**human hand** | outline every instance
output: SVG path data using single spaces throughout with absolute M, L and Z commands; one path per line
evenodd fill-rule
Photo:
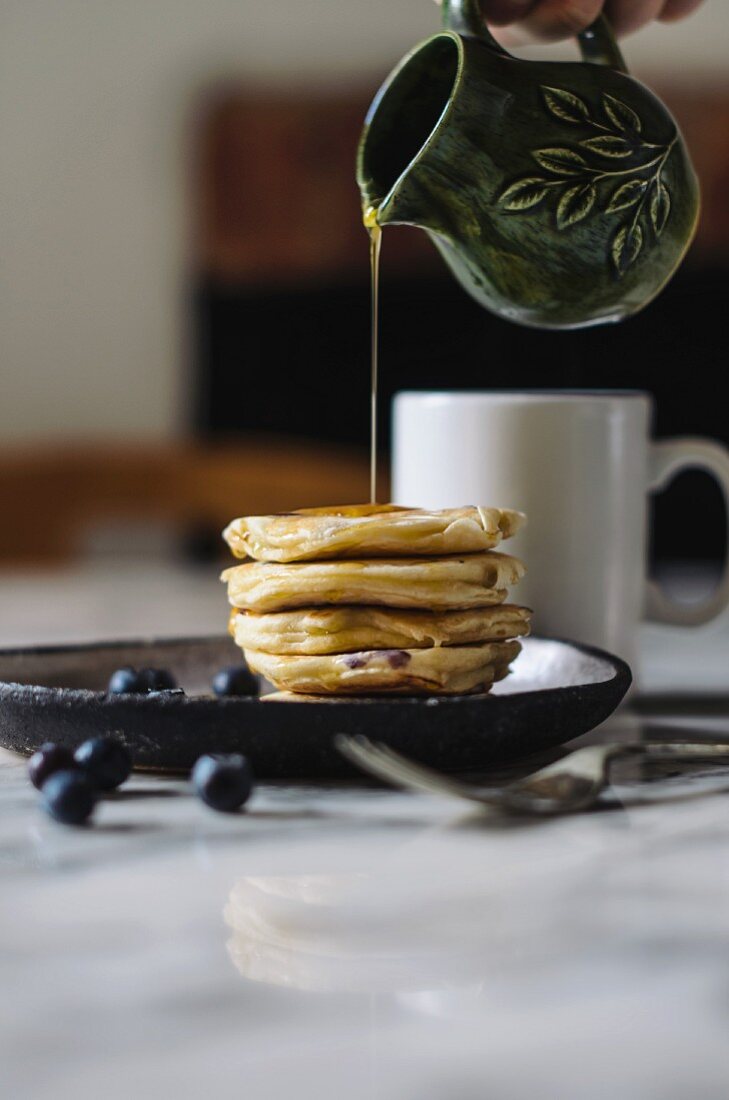
M 529 40 L 559 39 L 573 36 L 587 27 L 603 10 L 618 35 L 628 34 L 654 20 L 671 21 L 681 19 L 699 7 L 703 0 L 480 0 L 484 18 L 491 28 L 495 28 L 497 37 L 507 44 L 522 44 Z

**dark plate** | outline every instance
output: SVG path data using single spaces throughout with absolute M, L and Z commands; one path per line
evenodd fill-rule
M 558 745 L 592 729 L 610 715 L 624 697 L 632 678 L 626 663 L 597 649 L 538 637 L 528 639 L 511 675 L 488 695 L 428 698 L 370 698 L 291 702 L 241 698 L 218 699 L 206 694 L 214 672 L 240 658 L 226 637 L 109 643 L 0 651 L 0 746 L 27 754 L 47 740 L 74 746 L 90 736 L 113 733 L 128 744 L 138 767 L 169 771 L 188 770 L 202 752 L 245 752 L 259 778 L 321 778 L 353 774 L 331 744 L 334 733 L 366 734 L 437 768 L 454 770 L 483 769 Z M 170 668 L 188 696 L 108 696 L 103 691 L 113 669 L 125 666 Z

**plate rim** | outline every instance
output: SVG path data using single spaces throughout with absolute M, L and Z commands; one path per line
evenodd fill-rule
M 565 638 L 533 633 L 525 639 L 556 643 L 602 661 L 612 668 L 612 675 L 603 680 L 591 680 L 578 684 L 566 684 L 513 692 L 502 695 L 488 693 L 451 695 L 377 695 L 307 698 L 307 706 L 348 704 L 358 706 L 377 704 L 396 705 L 443 705 L 467 702 L 515 700 L 543 695 L 553 696 L 576 689 L 597 688 L 609 684 L 616 690 L 623 686 L 623 699 L 633 681 L 632 671 L 626 661 L 604 649 Z M 42 657 L 121 648 L 148 648 L 173 645 L 196 646 L 225 641 L 227 635 L 213 634 L 209 635 L 173 637 L 150 637 L 5 648 L 0 649 L 0 658 Z M 249 706 L 263 701 L 263 696 L 177 695 L 173 696 L 121 693 L 111 697 L 116 705 L 182 707 L 197 705 Z M 38 701 L 46 697 L 57 699 L 61 693 L 69 702 L 100 702 L 109 697 L 109 693 L 85 688 L 70 688 L 0 679 L 0 700 L 7 695 L 32 694 Z M 267 707 L 291 706 L 291 700 L 273 699 L 266 702 Z

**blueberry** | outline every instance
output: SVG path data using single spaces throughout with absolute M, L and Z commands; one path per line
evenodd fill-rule
M 69 770 L 74 768 L 74 761 L 72 752 L 63 746 L 48 742 L 42 745 L 31 757 L 28 763 L 29 778 L 34 786 L 39 790 L 50 775 L 61 770 Z
M 146 668 L 139 671 L 142 678 L 143 676 L 147 692 L 156 691 L 166 691 L 177 689 L 178 686 L 174 678 L 169 671 L 165 669 Z
M 130 666 L 126 666 L 115 671 L 110 678 L 107 689 L 110 694 L 120 694 L 135 693 L 144 694 L 154 691 L 165 691 L 177 689 L 176 681 L 168 670 L 163 669 L 143 668 L 138 670 Z
M 210 808 L 224 812 L 231 812 L 237 810 L 249 799 L 253 786 L 253 777 L 247 760 L 243 755 L 231 754 L 229 755 L 204 755 L 199 758 L 193 768 L 191 778 L 196 793 Z
M 75 751 L 74 758 L 76 765 L 81 768 L 89 781 L 99 790 L 111 790 L 122 784 L 128 777 L 132 768 L 132 758 L 127 748 L 117 740 L 107 737 L 97 737 L 83 742 Z
M 257 696 L 259 692 L 259 684 L 256 676 L 244 665 L 236 665 L 221 669 L 213 678 L 212 685 L 214 693 L 219 696 Z
M 131 666 L 127 666 L 116 670 L 112 675 L 109 681 L 107 690 L 111 694 L 142 693 L 147 691 L 146 683 L 143 680 L 140 672 Z
M 43 785 L 41 793 L 41 803 L 46 812 L 56 820 L 64 824 L 75 825 L 83 824 L 94 810 L 95 798 L 93 787 L 85 775 L 77 770 L 61 770 L 53 773 Z

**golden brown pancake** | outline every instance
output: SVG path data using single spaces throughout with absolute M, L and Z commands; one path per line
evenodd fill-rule
M 240 647 L 276 654 L 306 655 L 339 654 L 372 649 L 406 649 L 465 644 L 516 638 L 529 633 L 530 612 L 526 608 L 503 604 L 492 607 L 440 612 L 359 606 L 296 609 L 260 614 L 235 610 L 230 616 L 230 633 Z
M 327 562 L 305 562 L 289 564 L 250 562 L 227 569 L 221 576 L 228 585 L 228 598 L 233 607 L 256 612 L 280 611 L 292 608 L 334 605 L 372 605 L 433 610 L 466 609 L 495 605 L 504 602 L 507 586 L 515 583 L 523 576 L 524 566 L 518 559 L 501 553 L 487 552 L 459 557 L 379 559 Z
M 403 694 L 407 695 L 464 694 L 488 691 L 493 682 L 506 676 L 510 662 L 518 655 L 521 647 L 517 640 L 476 645 L 412 649 L 373 650 L 347 654 L 302 656 L 278 655 L 247 649 L 243 653 L 250 668 L 261 674 L 279 690 L 314 695 Z
M 275 515 L 244 517 L 232 521 L 222 534 L 235 557 L 280 563 L 337 558 L 355 558 L 457 554 L 481 552 L 497 546 L 501 540 L 514 534 L 525 521 L 524 514 L 511 510 L 475 506 L 437 510 L 403 508 L 393 505 L 370 504 L 308 509 Z

